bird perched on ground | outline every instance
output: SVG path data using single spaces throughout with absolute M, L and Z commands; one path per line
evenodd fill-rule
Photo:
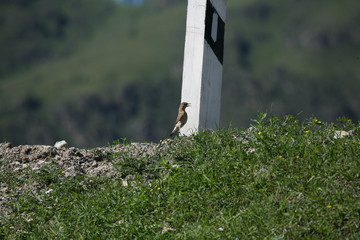
M 182 127 L 186 124 L 188 117 L 186 112 L 185 111 L 186 107 L 190 107 L 190 103 L 184 102 L 182 102 L 179 107 L 178 111 L 178 115 L 176 120 L 175 122 L 175 126 L 170 135 L 171 138 L 173 136 L 175 132 L 179 131 L 181 127 Z

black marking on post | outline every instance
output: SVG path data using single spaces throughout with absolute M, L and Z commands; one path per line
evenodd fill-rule
M 225 27 L 225 23 L 221 18 L 212 4 L 210 0 L 207 0 L 206 8 L 205 29 L 205 39 L 208 43 L 221 64 L 223 64 L 224 39 Z M 216 40 L 215 42 L 211 36 L 213 16 L 214 12 L 218 15 L 218 22 L 217 27 L 218 25 L 217 34 Z

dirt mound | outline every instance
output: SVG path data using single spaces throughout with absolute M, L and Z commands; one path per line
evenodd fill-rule
M 59 169 L 62 173 L 60 178 L 70 178 L 79 175 L 86 175 L 90 177 L 116 177 L 120 176 L 119 170 L 112 163 L 122 161 L 122 157 L 126 155 L 136 158 L 145 155 L 152 155 L 158 153 L 158 149 L 163 149 L 166 145 L 157 145 L 153 143 L 133 143 L 126 145 L 119 144 L 114 146 L 93 148 L 94 149 L 62 148 L 57 148 L 53 146 L 39 145 L 28 145 L 12 146 L 10 142 L 0 143 L 0 177 L 4 179 L 10 174 L 18 179 L 27 179 L 31 173 L 38 173 L 47 169 Z M 0 212 L 8 210 L 5 203 L 9 200 L 15 198 L 25 191 L 30 191 L 34 193 L 50 191 L 46 187 L 35 181 L 27 184 L 15 184 L 16 186 L 11 185 L 5 181 L 0 181 Z M 109 156 L 114 156 L 114 153 L 118 153 L 115 159 L 109 160 Z
M 66 176 L 75 176 L 81 174 L 85 174 L 92 177 L 101 176 L 111 176 L 116 174 L 117 172 L 116 168 L 108 161 L 104 161 L 108 155 L 117 152 L 126 152 L 133 155 L 141 155 L 145 153 L 151 155 L 156 145 L 149 143 L 134 143 L 124 146 L 120 144 L 109 147 L 101 147 L 92 149 L 64 148 L 58 149 L 52 146 L 40 145 L 23 145 L 12 147 L 11 143 L 0 143 L 0 161 L 5 165 L 9 167 L 12 171 L 21 172 L 27 169 L 36 170 L 41 168 L 48 164 L 55 163 L 59 165 L 64 171 Z

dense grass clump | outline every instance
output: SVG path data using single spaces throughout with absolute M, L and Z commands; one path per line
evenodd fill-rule
M 221 129 L 211 132 L 205 131 L 188 138 L 177 138 L 165 149 L 161 147 L 155 155 L 144 155 L 139 159 L 135 159 L 123 153 L 114 153 L 109 156 L 109 161 L 113 161 L 122 173 L 121 178 L 91 178 L 84 176 L 73 178 L 53 178 L 62 174 L 56 167 L 32 174 L 28 181 L 41 181 L 53 190 L 39 194 L 26 192 L 10 202 L 10 212 L 1 214 L 0 236 L 7 238 L 52 239 L 58 238 L 63 239 L 169 239 L 297 239 L 301 238 L 322 239 L 348 238 L 355 239 L 360 237 L 360 145 L 359 126 L 343 118 L 337 123 L 324 123 L 316 119 L 310 119 L 302 123 L 292 116 L 266 118 L 266 114 L 261 114 L 249 129 Z M 17 181 L 22 184 L 26 184 L 18 176 L 10 174 L 0 180 L 16 185 Z M 349 131 L 351 134 L 341 138 L 335 136 L 338 130 Z

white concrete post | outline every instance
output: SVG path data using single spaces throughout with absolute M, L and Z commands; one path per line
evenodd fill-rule
M 180 131 L 181 135 L 189 135 L 203 129 L 215 129 L 219 123 L 220 117 L 221 90 L 222 82 L 223 59 L 224 37 L 226 10 L 226 0 L 188 0 L 185 46 L 184 55 L 182 90 L 181 101 L 191 103 L 191 107 L 186 109 L 188 116 L 188 121 Z

